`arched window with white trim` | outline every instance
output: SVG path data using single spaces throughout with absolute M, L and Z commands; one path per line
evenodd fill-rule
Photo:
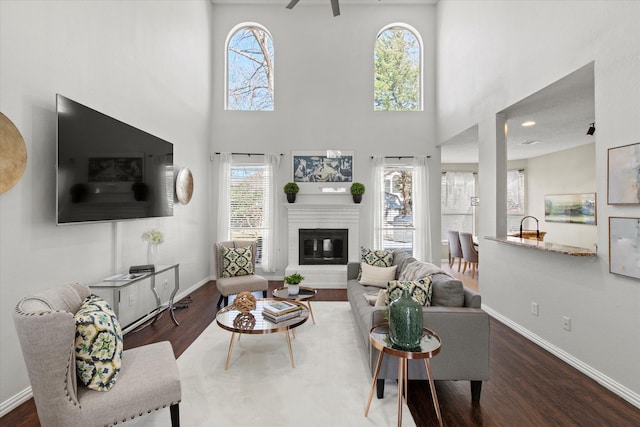
M 423 45 L 419 33 L 409 25 L 399 23 L 395 23 L 384 28 L 379 32 L 375 43 L 374 56 L 374 111 L 422 111 L 423 107 L 422 90 L 422 57 Z
M 235 27 L 228 35 L 226 45 L 226 72 L 225 85 L 226 90 L 225 109 L 230 110 L 261 111 L 272 111 L 274 107 L 274 50 L 272 38 L 268 30 L 259 24 L 255 23 L 244 23 Z

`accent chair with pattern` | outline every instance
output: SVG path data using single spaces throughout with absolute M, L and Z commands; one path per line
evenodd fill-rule
M 228 305 L 228 299 L 229 295 L 235 295 L 243 291 L 247 291 L 251 292 L 262 291 L 264 299 L 267 297 L 268 285 L 268 280 L 260 275 L 255 274 L 255 269 L 257 246 L 257 241 L 243 240 L 217 242 L 215 246 L 216 270 L 216 284 L 217 288 L 221 294 L 217 304 L 218 307 Z
M 118 321 L 108 304 L 92 294 L 86 285 L 74 284 L 52 288 L 22 299 L 17 305 L 13 317 L 28 373 L 40 423 L 44 427 L 87 427 L 112 426 L 163 408 L 170 407 L 171 426 L 179 427 L 179 404 L 181 400 L 181 383 L 173 348 L 167 340 L 122 351 L 122 335 Z

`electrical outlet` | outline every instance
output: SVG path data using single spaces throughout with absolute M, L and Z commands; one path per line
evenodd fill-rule
M 535 316 L 538 316 L 539 314 L 539 307 L 537 303 L 535 302 L 531 302 L 531 314 Z
M 135 305 L 135 297 L 132 295 L 130 295 L 129 298 L 129 305 L 131 306 Z
M 563 316 L 562 319 L 563 329 L 568 330 L 566 331 L 571 331 L 571 319 L 567 316 Z

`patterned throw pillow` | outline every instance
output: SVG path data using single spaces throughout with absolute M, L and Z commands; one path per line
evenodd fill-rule
M 107 391 L 111 389 L 117 380 L 121 366 L 123 350 L 123 340 L 121 328 L 116 316 L 108 304 L 101 298 L 92 294 L 86 298 L 79 310 L 75 315 L 76 328 L 75 341 L 76 373 L 81 383 L 93 390 L 100 391 Z
M 390 281 L 387 288 L 388 302 L 392 301 L 397 298 L 400 297 L 404 288 L 408 288 L 410 296 L 417 302 L 423 306 L 431 306 L 432 288 L 432 283 L 430 278 L 426 277 L 426 278 L 414 281 L 397 281 L 399 280 Z
M 383 267 L 391 267 L 393 264 L 393 251 L 379 250 L 375 250 L 361 247 L 361 262 L 365 262 L 367 264 L 372 266 Z M 362 273 L 362 269 L 360 268 L 357 278 L 359 282 L 361 279 Z
M 223 266 L 222 277 L 226 278 L 230 277 L 250 275 L 254 274 L 253 253 L 252 255 L 251 246 L 236 248 L 228 248 L 223 246 L 222 248 Z

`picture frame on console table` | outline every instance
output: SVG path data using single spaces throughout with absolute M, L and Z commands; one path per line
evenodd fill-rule
M 608 204 L 613 205 L 640 205 L 640 142 L 637 143 L 608 149 Z
M 640 279 L 640 218 L 628 217 L 609 217 L 609 273 Z
M 314 150 L 310 151 L 292 151 L 292 177 L 293 182 L 297 183 L 302 194 L 349 194 L 349 189 L 353 181 L 354 171 L 354 152 L 343 150 Z

